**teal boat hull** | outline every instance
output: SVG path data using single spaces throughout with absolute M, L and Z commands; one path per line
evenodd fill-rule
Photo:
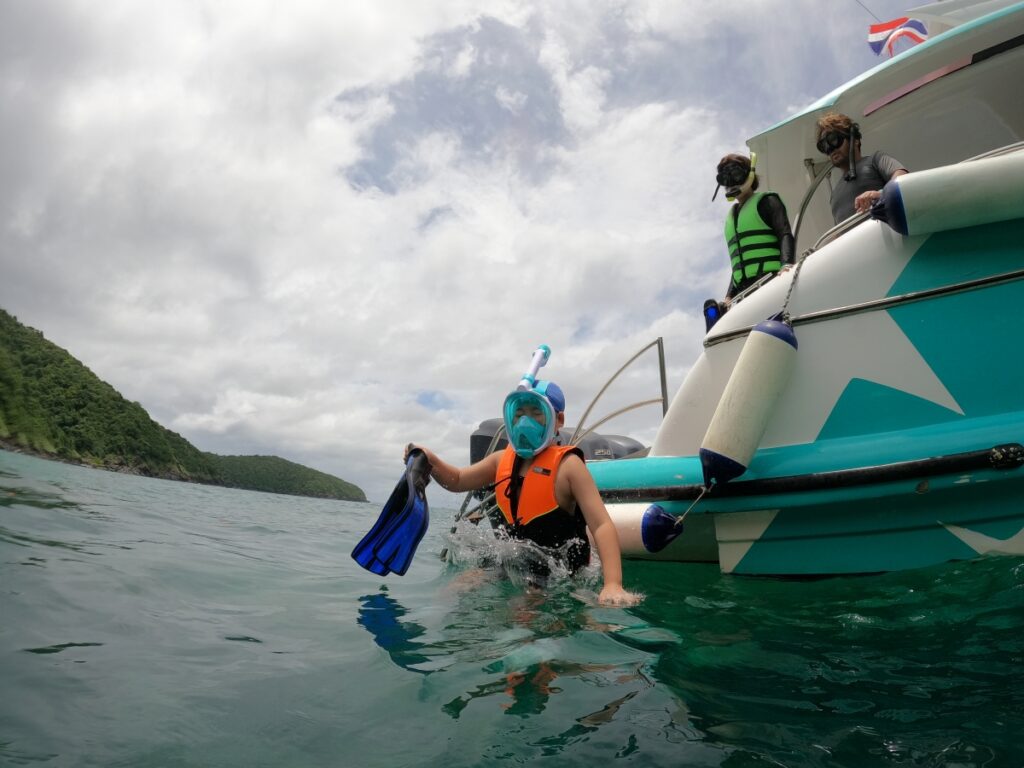
M 675 560 L 716 561 L 728 573 L 801 576 L 891 571 L 992 554 L 1024 555 L 1024 470 L 1020 466 L 1024 429 L 1024 358 L 1019 340 L 1019 307 L 1024 306 L 1024 218 L 914 237 L 898 237 L 882 223 L 869 221 L 810 256 L 794 296 L 794 328 L 800 345 L 791 383 L 774 408 L 767 430 L 744 475 L 698 498 L 703 482 L 699 453 L 701 441 L 745 342 L 744 330 L 778 311 L 792 275 L 781 275 L 733 309 L 716 326 L 674 400 L 647 458 L 591 463 L 591 469 L 619 530 L 625 556 Z M 683 534 L 659 552 L 649 552 L 643 545 L 642 514 L 654 502 L 676 517 L 687 514 Z

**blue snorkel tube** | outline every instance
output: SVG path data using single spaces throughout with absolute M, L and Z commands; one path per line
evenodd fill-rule
M 536 386 L 539 370 L 546 364 L 550 357 L 551 351 L 549 346 L 542 344 L 537 349 L 534 354 L 529 368 L 520 381 L 516 388 L 519 391 L 531 390 Z

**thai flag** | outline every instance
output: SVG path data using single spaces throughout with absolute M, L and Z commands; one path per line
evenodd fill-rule
M 929 37 L 924 23 L 919 20 L 906 17 L 902 17 L 894 20 L 870 26 L 868 40 L 870 46 L 876 55 L 880 55 L 884 48 L 891 58 L 895 53 L 895 43 L 902 39 L 910 39 L 915 45 L 924 41 Z

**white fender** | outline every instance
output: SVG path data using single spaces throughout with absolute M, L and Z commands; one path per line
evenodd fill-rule
M 904 235 L 918 235 L 1009 220 L 1024 217 L 1024 150 L 1013 154 L 951 165 L 903 175 L 889 181 L 883 189 L 881 199 L 871 210 L 872 217 L 886 222 L 895 230 Z
M 746 341 L 723 393 L 701 445 L 700 456 L 706 488 L 713 482 L 725 483 L 745 472 L 762 439 L 769 419 L 790 377 L 797 348 L 796 337 L 790 324 L 768 319 L 755 326 Z

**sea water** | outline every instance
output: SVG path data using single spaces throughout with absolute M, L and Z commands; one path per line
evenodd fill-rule
M 376 505 L 280 496 L 126 476 L 0 452 L 0 766 L 471 766 L 526 763 L 545 758 L 558 766 L 1021 766 L 1024 757 L 1024 560 L 998 557 L 897 574 L 807 581 L 723 577 L 715 566 L 626 562 L 625 585 L 646 598 L 631 609 L 595 605 L 596 580 L 558 580 L 542 593 L 508 580 L 497 570 L 441 562 L 439 551 L 462 544 L 448 537 L 453 512 L 435 507 L 430 529 L 407 577 L 378 577 L 359 569 L 348 554 L 379 513 Z

